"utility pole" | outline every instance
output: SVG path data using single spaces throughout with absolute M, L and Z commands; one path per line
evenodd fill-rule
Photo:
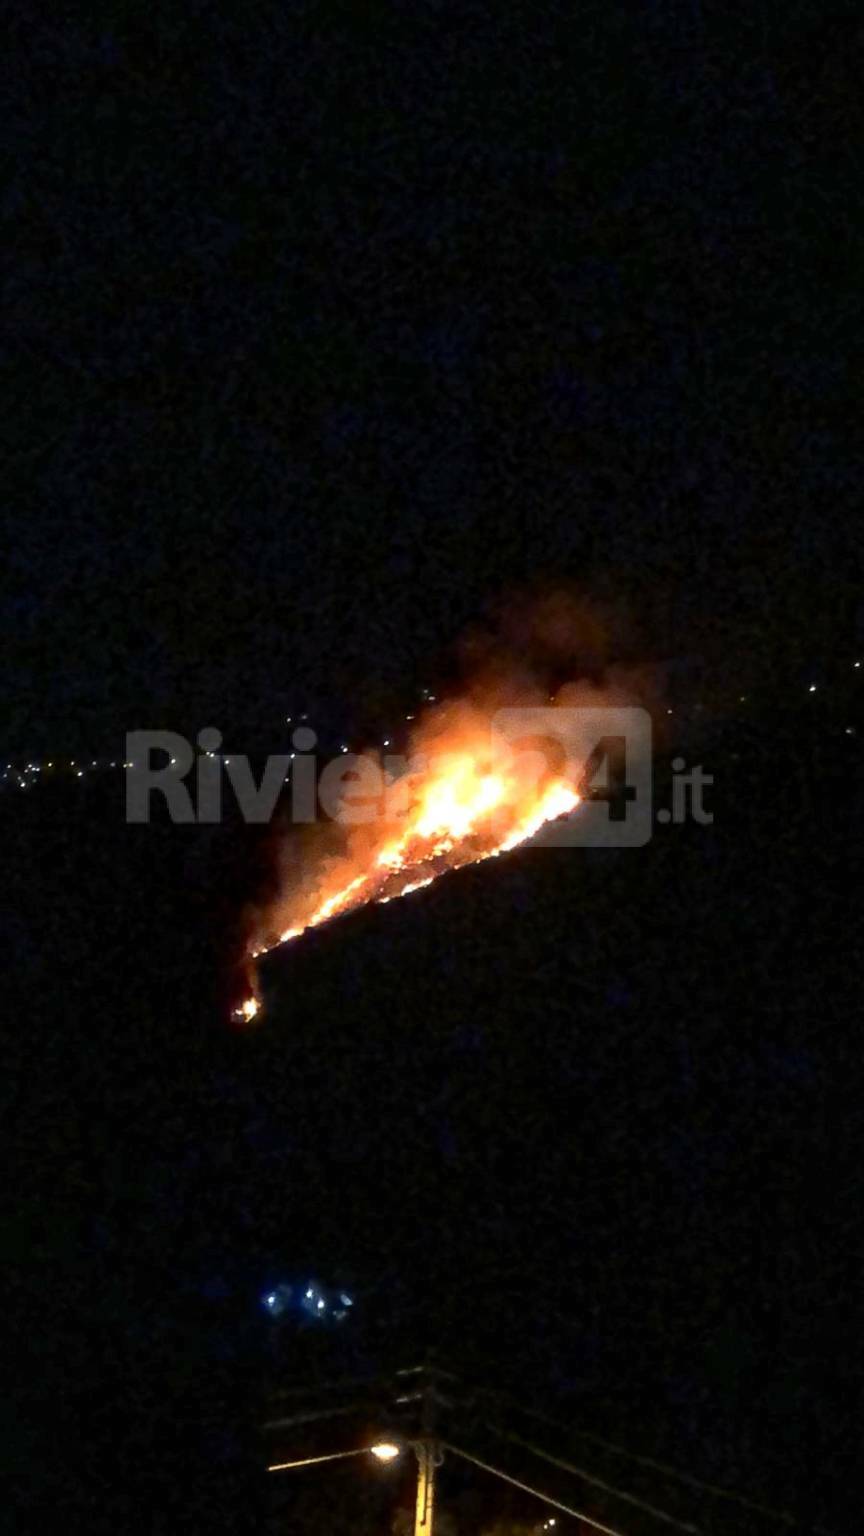
M 414 1536 L 433 1536 L 436 1471 L 442 1460 L 441 1446 L 435 1437 L 435 1394 L 432 1382 L 427 1380 L 424 1384 L 422 1392 L 421 1434 L 413 1444 L 418 1464 Z
M 436 1379 L 447 1374 L 428 1367 L 398 1373 L 393 1386 L 398 1393 L 392 1406 L 401 1410 L 411 1404 L 419 1406 L 415 1428 L 387 1414 L 395 1432 L 392 1439 L 382 1438 L 371 1444 L 272 1463 L 267 1468 L 271 1474 L 368 1455 L 384 1463 L 397 1459 L 402 1449 L 412 1447 L 418 1463 L 414 1536 L 434 1536 L 434 1524 L 436 1472 L 447 1452 L 504 1481 L 554 1509 L 588 1526 L 600 1536 L 621 1536 L 617 1530 L 578 1509 L 451 1442 L 442 1439 L 439 1430 L 439 1408 L 453 1408 L 453 1402 L 437 1390 Z M 524 1441 L 519 1436 L 504 1432 L 502 1436 L 563 1470 L 666 1521 L 688 1536 L 701 1536 L 696 1527 L 671 1516 Z M 351 1404 L 294 1412 L 261 1427 L 268 1430 L 302 1425 L 361 1410 L 368 1416 L 369 1404 L 366 1398 Z M 500 1437 L 503 1433 L 490 1423 L 485 1427 Z M 417 1389 L 406 1378 L 420 1378 Z M 554 1519 L 548 1519 L 545 1527 L 554 1526 Z M 827 1532 L 819 1531 L 816 1536 L 828 1536 Z
M 433 1440 L 421 1439 L 416 1442 L 414 1447 L 418 1465 L 415 1516 L 414 1536 L 433 1536 L 434 1505 L 435 1499 L 435 1475 L 437 1463 L 438 1449 Z

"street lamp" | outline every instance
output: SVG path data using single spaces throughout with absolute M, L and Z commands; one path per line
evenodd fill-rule
M 415 1506 L 415 1536 L 432 1536 L 435 1495 L 435 1472 L 441 1460 L 440 1446 L 433 1440 L 428 1438 L 409 1442 L 413 1447 L 417 1456 L 418 1468 Z M 295 1469 L 368 1454 L 384 1464 L 398 1459 L 404 1447 L 396 1440 L 380 1440 L 370 1446 L 350 1449 L 270 1465 L 267 1470 L 271 1473 Z
M 383 1463 L 391 1461 L 400 1456 L 402 1447 L 394 1442 L 380 1441 L 371 1446 L 355 1448 L 269 1465 L 268 1472 L 277 1472 L 285 1470 L 291 1470 L 347 1458 L 370 1454 Z
M 388 1462 L 393 1460 L 401 1454 L 402 1447 L 394 1442 L 383 1441 L 377 1443 L 369 1448 L 372 1455 L 382 1462 Z
M 375 1440 L 373 1444 L 268 1466 L 270 1472 L 305 1467 L 351 1457 L 370 1455 L 382 1463 L 394 1462 L 406 1448 L 413 1451 L 417 1461 L 414 1536 L 434 1536 L 436 1473 L 446 1453 L 452 1454 L 537 1499 L 553 1510 L 535 1530 L 557 1536 L 558 1516 L 563 1514 L 583 1523 L 601 1536 L 621 1536 L 617 1530 L 469 1452 L 440 1438 L 436 1422 L 438 1405 L 451 1406 L 429 1383 L 416 1392 L 404 1393 L 396 1399 L 397 1405 L 418 1401 L 423 1405 L 418 1430 L 409 1436 Z M 487 1428 L 563 1469 L 664 1519 L 672 1518 L 645 1505 L 634 1496 L 613 1488 L 588 1474 L 489 1424 Z M 359 1404 L 352 1407 L 336 1407 L 279 1420 L 264 1427 L 271 1428 L 311 1421 L 353 1411 Z M 417 1375 L 416 1371 L 398 1373 L 400 1377 Z M 684 1530 L 695 1530 L 675 1521 Z

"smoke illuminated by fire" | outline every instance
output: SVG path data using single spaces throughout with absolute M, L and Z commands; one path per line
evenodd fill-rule
M 281 892 L 267 910 L 257 915 L 250 948 L 250 961 L 332 919 L 368 903 L 385 904 L 423 888 L 448 871 L 506 853 L 535 836 L 546 824 L 577 811 L 582 765 L 569 762 L 554 729 L 505 752 L 494 728 L 498 710 L 509 708 L 574 709 L 634 701 L 633 685 L 567 683 L 553 695 L 529 673 L 523 657 L 517 662 L 499 648 L 483 658 L 482 681 L 466 685 L 463 698 L 447 699 L 411 721 L 411 734 L 398 759 L 370 750 L 358 757 L 341 759 L 345 772 L 332 819 L 305 831 L 289 833 L 282 847 Z M 250 1023 L 260 1008 L 254 991 L 234 1017 Z M 574 629 L 568 612 L 560 624 L 567 644 Z
M 365 754 L 365 763 L 374 769 L 384 792 L 367 800 L 353 789 L 355 781 L 366 777 L 350 767 L 345 771 L 348 809 L 368 807 L 372 822 L 355 826 L 337 824 L 346 846 L 334 852 L 325 847 L 320 858 L 269 915 L 273 930 L 256 945 L 257 953 L 293 939 L 333 917 L 368 902 L 387 902 L 423 887 L 445 871 L 503 852 L 524 841 L 548 820 L 574 810 L 580 799 L 571 782 L 551 773 L 537 753 L 523 754 L 502 767 L 493 750 L 491 720 L 475 706 L 462 703 L 443 707 L 438 716 L 420 723 L 404 774 L 394 778 L 375 753 Z
M 439 719 L 420 724 L 420 745 L 412 749 L 407 772 L 389 783 L 377 753 L 364 754 L 385 788 L 378 803 L 369 803 L 375 819 L 369 824 L 348 827 L 337 821 L 320 828 L 320 852 L 292 880 L 289 866 L 286 890 L 265 916 L 266 929 L 259 932 L 252 949 L 253 959 L 358 906 L 373 902 L 384 904 L 423 888 L 447 871 L 504 853 L 531 838 L 545 823 L 574 811 L 581 800 L 572 780 L 550 770 L 541 753 L 523 753 L 504 766 L 493 762 L 490 720 L 475 708 L 463 704 L 442 708 Z M 259 1010 L 254 994 L 237 1010 L 238 1021 L 250 1023 Z M 429 753 L 428 766 L 415 767 L 421 753 Z M 346 787 L 350 790 L 354 771 L 348 762 Z M 350 805 L 364 804 L 361 796 L 351 797 Z

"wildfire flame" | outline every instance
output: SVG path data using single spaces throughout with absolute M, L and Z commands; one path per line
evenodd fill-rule
M 483 773 L 476 762 L 466 758 L 454 767 L 433 775 L 421 790 L 400 837 L 373 856 L 368 867 L 328 894 L 298 921 L 279 933 L 275 943 L 262 945 L 257 954 L 286 943 L 335 916 L 369 902 L 384 904 L 423 888 L 444 872 L 509 851 L 532 836 L 542 825 L 575 809 L 581 799 L 573 787 L 557 781 L 543 790 L 538 800 L 527 807 L 512 803 L 513 786 L 497 776 Z M 503 811 L 510 826 L 503 837 L 493 830 L 492 812 Z
M 369 779 L 386 786 L 369 818 L 344 816 L 325 807 L 332 821 L 286 837 L 282 846 L 282 891 L 266 912 L 257 915 L 250 961 L 355 908 L 370 903 L 385 904 L 423 888 L 448 871 L 506 853 L 534 837 L 548 823 L 576 811 L 583 764 L 568 761 L 562 746 L 568 731 L 542 730 L 538 739 L 503 753 L 494 727 L 501 710 L 516 708 L 544 711 L 627 704 L 652 693 L 654 684 L 645 672 L 606 667 L 604 626 L 588 606 L 562 593 L 552 596 L 503 616 L 501 634 L 473 633 L 466 653 L 471 675 L 464 697 L 437 704 L 431 694 L 424 714 L 405 716 L 412 734 L 397 765 L 373 751 L 340 759 L 354 784 L 345 784 L 345 802 L 358 805 L 358 792 Z M 601 685 L 584 681 L 566 683 L 549 696 L 549 668 L 559 677 L 581 665 L 589 657 L 588 671 L 606 679 Z M 238 1021 L 249 1022 L 259 1013 L 260 1003 L 253 983 L 252 993 L 234 1014 Z M 557 739 L 557 754 L 546 749 Z
M 548 822 L 573 812 L 581 801 L 571 777 L 550 771 L 547 759 L 532 753 L 511 756 L 504 764 L 492 749 L 489 712 L 462 700 L 415 726 L 407 772 L 388 783 L 383 812 L 368 825 L 328 829 L 341 835 L 342 845 L 334 854 L 323 833 L 324 850 L 308 872 L 304 882 L 278 901 L 268 916 L 266 935 L 261 935 L 250 953 L 253 959 L 356 907 L 370 903 L 383 905 L 429 885 L 442 873 L 504 853 L 527 841 Z M 260 1009 L 259 999 L 253 994 L 234 1013 L 238 1022 L 251 1022 Z M 423 767 L 411 771 L 418 745 L 424 755 Z M 367 753 L 364 760 L 382 770 L 377 754 Z

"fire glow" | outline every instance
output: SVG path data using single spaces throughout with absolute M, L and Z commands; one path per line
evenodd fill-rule
M 289 901 L 290 921 L 276 938 L 257 947 L 256 954 L 289 942 L 334 917 L 371 902 L 383 904 L 427 886 L 442 873 L 505 852 L 528 839 L 548 821 L 573 811 L 581 798 L 571 785 L 559 780 L 540 786 L 532 796 L 517 777 L 491 773 L 477 756 L 467 752 L 435 765 L 417 781 L 401 788 L 407 802 L 396 837 L 388 826 L 384 847 L 367 849 L 362 866 L 355 874 L 346 868 L 358 854 L 322 860 L 325 894 L 305 910 L 302 896 L 293 912 Z
M 446 872 L 506 853 L 532 838 L 545 824 L 572 813 L 581 802 L 574 777 L 544 752 L 522 750 L 504 755 L 492 747 L 492 710 L 472 700 L 453 701 L 426 715 L 413 727 L 406 772 L 396 775 L 387 772 L 390 761 L 371 751 L 355 762 L 373 766 L 386 791 L 367 822 L 348 826 L 340 819 L 313 830 L 311 846 L 299 859 L 291 838 L 286 839 L 284 892 L 260 918 L 249 962 L 335 918 L 370 903 L 384 905 L 427 886 Z M 234 1015 L 238 1022 L 251 1023 L 260 1009 L 255 988 Z M 358 805 L 357 778 L 346 758 L 350 804 Z M 569 702 L 573 685 L 554 702 Z

